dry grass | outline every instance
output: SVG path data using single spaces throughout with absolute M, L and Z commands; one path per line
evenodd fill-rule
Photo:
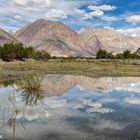
M 139 77 L 140 75 L 140 60 L 99 60 L 93 59 L 89 60 L 87 59 L 71 60 L 55 59 L 57 60 L 42 61 L 38 61 L 30 60 L 23 62 L 21 62 L 17 61 L 8 63 L 0 61 L 0 81 L 10 80 L 14 80 L 19 79 L 26 75 L 31 74 L 43 75 L 46 74 L 66 74 L 83 75 L 93 77 L 105 77 L 109 76 L 114 77 L 118 77 L 135 76 Z

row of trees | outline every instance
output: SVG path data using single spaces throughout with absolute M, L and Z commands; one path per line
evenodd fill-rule
M 10 44 L 6 44 L 2 46 L 0 46 L 0 59 L 4 60 L 5 61 L 22 60 L 22 61 L 26 59 L 27 59 L 44 60 L 49 59 L 51 58 L 50 54 L 44 51 L 37 51 L 35 50 L 31 47 L 24 47 L 22 43 L 18 44 L 8 43 Z M 100 49 L 97 53 L 96 58 L 99 59 L 129 59 L 127 58 L 136 59 L 140 59 L 140 55 L 138 55 L 127 50 L 122 53 L 121 53 L 114 55 L 111 53 L 104 50 L 102 50 Z M 70 57 L 66 58 L 63 58 L 69 60 L 78 58 L 82 58 L 80 57 Z
M 108 52 L 104 50 L 102 50 L 100 49 L 97 53 L 96 58 L 99 59 L 130 59 L 128 58 L 135 59 L 140 59 L 140 56 L 134 53 L 131 53 L 131 52 L 127 50 L 122 53 L 117 53 L 119 54 L 114 55 L 110 52 Z
M 23 47 L 23 44 L 19 43 L 21 44 L 17 44 L 9 43 L 11 44 L 6 44 L 2 46 L 0 46 L 0 58 L 5 61 L 21 60 L 30 59 L 30 58 L 38 60 L 43 60 L 51 58 L 50 54 L 47 53 L 43 51 L 36 51 L 31 47 L 25 48 L 27 47 Z

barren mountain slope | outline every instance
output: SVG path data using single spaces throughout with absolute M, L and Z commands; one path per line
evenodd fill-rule
M 138 49 L 135 53 L 138 55 L 140 55 L 140 48 L 138 48 Z
M 96 53 L 100 48 L 107 51 L 115 53 L 120 53 L 124 51 L 125 50 L 129 50 L 133 52 L 135 52 L 140 46 L 140 38 L 136 38 L 128 36 L 123 35 L 114 31 L 106 29 L 88 29 L 81 32 L 80 33 L 83 38 L 84 38 L 85 42 L 86 49 L 90 50 L 92 49 L 96 51 L 93 53 Z M 97 40 L 95 44 L 95 38 L 98 39 L 98 43 L 97 44 Z
M 111 52 L 116 53 L 121 53 L 125 50 L 129 50 L 133 52 L 135 52 L 139 47 L 140 49 L 140 38 L 136 38 L 128 36 L 123 35 L 114 31 L 106 29 L 88 29 L 78 33 L 74 31 L 67 26 L 61 22 L 49 21 L 43 19 L 39 19 L 25 27 L 21 29 L 15 33 L 15 37 L 25 45 L 27 46 L 31 46 L 37 49 L 38 50 L 44 50 L 55 56 L 80 56 L 91 57 L 95 56 L 98 50 L 101 49 Z
M 19 43 L 19 41 L 18 41 L 11 35 L 2 29 L 0 27 L 0 45 L 2 45 L 6 43 L 11 43 L 11 42 L 15 43 Z
M 48 21 L 43 19 L 40 19 L 25 27 L 17 32 L 16 31 L 15 37 L 19 40 L 25 45 L 27 46 L 31 46 L 39 50 L 44 50 L 52 54 L 53 55 L 58 56 L 62 55 L 62 56 L 81 55 L 89 55 L 85 53 L 84 52 L 82 49 L 82 41 L 79 35 L 79 34 L 72 30 L 64 24 L 61 22 Z

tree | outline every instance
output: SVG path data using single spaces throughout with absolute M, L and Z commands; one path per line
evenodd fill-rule
M 1 49 L 1 58 L 5 61 L 11 61 L 15 59 L 16 55 L 14 45 L 15 44 L 11 43 L 9 44 L 5 44 Z
M 96 58 L 99 59 L 113 59 L 114 57 L 114 55 L 110 52 L 105 51 L 107 50 L 102 50 L 100 49 L 97 53 Z
M 97 59 L 101 59 L 106 58 L 107 52 L 105 50 L 101 50 L 101 48 L 97 53 L 96 57 Z
M 111 53 L 106 53 L 106 58 L 109 59 L 114 59 L 114 55 Z
M 32 58 L 38 60 L 42 60 L 49 59 L 51 57 L 50 54 L 44 51 L 36 51 L 31 47 L 24 47 L 23 44 L 19 43 L 19 44 L 8 43 L 10 44 L 5 44 L 1 47 L 0 48 L 0 58 L 4 60 L 5 61 L 21 60 Z
M 22 60 L 28 57 L 28 55 L 25 48 L 24 49 L 23 44 L 15 44 L 15 49 L 16 53 L 15 51 L 16 55 L 16 58 L 14 59 L 21 60 Z
M 41 52 L 39 51 L 35 51 L 34 54 L 33 58 L 37 60 L 44 60 L 52 58 L 51 57 L 49 53 L 43 51 Z
M 133 53 L 131 53 L 131 52 L 127 50 L 122 53 L 116 54 L 115 58 L 118 59 L 129 59 L 127 58 L 135 59 L 139 59 L 140 58 L 137 54 Z
M 124 51 L 123 56 L 123 58 L 131 58 L 131 52 L 129 50 L 125 50 L 127 51 Z
M 116 54 L 115 58 L 118 59 L 123 59 L 124 57 L 122 53 L 117 53 L 119 54 Z

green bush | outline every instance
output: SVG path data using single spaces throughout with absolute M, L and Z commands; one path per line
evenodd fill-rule
M 10 61 L 14 60 L 15 56 L 16 58 L 15 51 L 15 47 L 12 43 L 10 44 L 6 44 L 2 47 L 0 49 L 0 53 L 1 59 L 3 59 L 5 61 Z
M 129 50 L 125 50 L 127 51 L 124 51 L 123 56 L 123 58 L 131 58 L 131 52 Z
M 119 54 L 116 54 L 115 58 L 118 59 L 124 59 L 124 57 L 122 53 L 117 53 Z
M 42 52 L 38 51 L 35 51 L 33 55 L 33 58 L 36 60 L 43 60 L 50 59 L 51 58 L 50 54 L 43 51 Z
M 113 59 L 114 57 L 115 56 L 111 53 L 106 52 L 108 51 L 102 50 L 100 49 L 97 53 L 96 58 L 99 59 Z
M 140 59 L 140 56 L 134 53 L 132 53 L 128 50 L 124 51 L 123 53 L 119 53 L 114 56 L 113 54 L 108 52 L 104 50 L 102 50 L 100 49 L 97 53 L 96 58 L 99 59 L 130 59 L 128 58 L 133 59 Z
M 24 47 L 23 44 L 19 43 L 19 44 L 8 43 L 10 44 L 5 44 L 1 47 L 0 48 L 0 58 L 5 61 L 21 60 L 32 58 L 33 59 L 40 60 L 44 59 L 42 60 L 49 59 L 51 57 L 50 54 L 46 53 L 48 52 L 40 51 L 36 51 L 31 47 Z

